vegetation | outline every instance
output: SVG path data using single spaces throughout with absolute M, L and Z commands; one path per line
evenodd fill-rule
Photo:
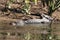
M 41 0 L 44 6 L 46 4 L 48 7 L 48 15 L 50 15 L 51 16 L 53 12 L 59 8 L 60 6 L 60 0 L 44 0 L 46 1 Z
M 41 0 L 41 1 L 43 4 L 43 6 L 47 5 L 48 9 L 48 15 L 50 15 L 51 16 L 54 11 L 55 13 L 55 9 L 56 11 L 60 6 L 60 0 Z M 25 2 L 22 12 L 24 9 L 26 13 L 24 14 L 32 14 L 29 12 L 31 8 L 30 1 L 31 0 L 25 0 Z M 9 9 L 10 8 L 11 8 L 10 4 L 14 2 L 14 0 L 10 0 L 7 4 Z M 36 4 L 34 5 L 37 5 L 38 0 L 37 0 L 32 1 Z
M 8 8 L 11 8 L 11 4 L 15 1 L 13 0 L 9 0 L 6 5 Z
M 35 5 L 37 5 L 38 0 L 35 0 Z
M 31 14 L 29 11 L 31 7 L 30 2 L 30 0 L 25 0 L 24 10 L 25 10 L 27 14 Z M 32 1 L 36 3 L 35 4 L 36 6 L 38 1 L 37 0 Z
M 31 2 L 29 0 L 25 0 L 25 4 L 23 8 L 25 10 L 27 14 L 30 14 L 29 9 L 30 11 L 31 5 L 29 3 Z
M 25 35 L 25 39 L 28 40 L 32 39 L 31 38 L 31 33 L 29 32 L 28 31 Z

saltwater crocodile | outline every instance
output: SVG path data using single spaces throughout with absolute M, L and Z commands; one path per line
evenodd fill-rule
M 40 24 L 38 25 L 43 24 L 48 24 L 54 19 L 49 16 L 44 14 L 40 15 L 44 18 L 40 19 L 34 19 L 22 20 L 18 20 L 14 23 L 11 24 L 13 25 L 22 26 L 30 24 Z

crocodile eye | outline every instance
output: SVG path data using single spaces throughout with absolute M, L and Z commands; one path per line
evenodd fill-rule
M 46 22 L 41 22 L 43 24 Z

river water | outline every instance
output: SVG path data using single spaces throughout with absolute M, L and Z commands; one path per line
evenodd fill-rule
M 18 36 L 9 36 L 7 37 L 7 36 L 5 36 L 9 40 L 8 37 L 11 38 L 11 40 L 13 40 L 13 39 L 20 39 L 21 40 L 19 37 L 21 37 L 22 39 L 24 39 L 24 36 L 23 36 L 24 34 L 26 34 L 27 32 L 30 32 L 31 34 L 33 34 L 34 37 L 36 37 L 34 40 L 37 40 L 37 39 L 40 40 L 40 39 L 37 38 L 38 37 L 37 34 L 40 35 L 42 32 L 43 34 L 47 34 L 50 27 L 50 24 L 27 24 L 23 26 L 13 26 L 13 25 L 10 25 L 8 23 L 0 23 L 0 33 L 2 32 L 2 33 L 7 33 L 8 34 L 8 33 L 15 33 L 15 34 L 18 34 L 19 33 L 21 34 L 21 36 L 19 36 L 19 37 Z M 60 39 L 60 23 L 58 22 L 58 23 L 53 23 L 51 24 L 52 33 L 53 35 L 57 35 L 57 38 Z M 1 34 L 0 34 L 0 38 L 1 38 Z M 32 40 L 33 40 L 33 37 Z M 5 35 L 5 34 L 4 34 Z M 23 35 L 22 34 L 23 34 Z M 2 35 L 3 36 L 3 35 Z M 22 36 L 23 36 L 23 37 Z M 12 37 L 12 38 L 11 38 Z M 18 38 L 17 37 L 18 37 Z

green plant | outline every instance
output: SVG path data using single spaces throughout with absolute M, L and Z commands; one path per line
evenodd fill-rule
M 13 0 L 8 0 L 12 3 L 15 1 Z
M 8 8 L 11 8 L 11 4 L 15 1 L 13 0 L 9 0 L 6 5 Z
M 10 0 L 6 2 L 8 3 L 5 5 L 9 8 L 11 8 L 11 4 L 12 4 L 16 1 L 14 0 Z
M 31 14 L 29 11 L 31 7 L 30 2 L 30 0 L 25 0 L 24 10 L 25 10 L 27 14 Z M 33 1 L 35 4 L 36 6 L 38 1 L 39 0 L 33 0 Z
M 25 4 L 23 8 L 26 12 L 26 14 L 30 14 L 29 9 L 30 11 L 31 5 L 29 3 L 31 2 L 29 0 L 25 0 Z
M 60 0 L 45 0 L 45 2 L 42 2 L 43 4 L 46 3 L 46 4 L 48 7 L 48 15 L 50 15 L 51 16 L 53 12 L 59 8 L 60 6 Z
M 35 0 L 35 5 L 37 5 L 38 0 Z
M 53 0 L 51 1 L 49 1 L 49 11 L 48 12 L 51 17 L 52 13 L 60 7 L 60 1 L 58 0 L 54 0 L 56 1 Z
M 29 32 L 28 31 L 25 35 L 25 39 L 28 40 L 30 40 L 31 36 L 31 33 Z

